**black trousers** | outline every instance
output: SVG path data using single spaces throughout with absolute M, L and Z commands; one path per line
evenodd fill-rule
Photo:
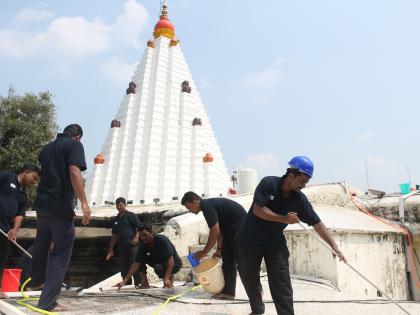
M 154 270 L 154 271 L 158 276 L 162 280 L 165 276 L 167 268 L 167 262 L 163 263 L 155 264 L 151 266 Z M 141 263 L 139 268 L 139 272 L 143 273 L 147 273 L 147 267 L 146 263 Z M 178 273 L 181 267 L 180 265 L 174 264 L 171 274 L 174 274 Z
M 1 234 L 0 237 L 0 289 L 1 287 L 3 271 L 5 267 L 9 252 L 9 241 L 5 236 Z
M 222 291 L 222 293 L 235 296 L 236 286 L 237 273 L 238 255 L 238 249 L 239 245 L 237 232 L 223 234 L 222 259 L 223 263 L 222 265 L 222 269 L 225 281 L 225 285 Z
M 47 216 L 37 216 L 37 232 L 34 247 L 34 253 L 32 262 L 31 281 L 32 285 L 37 285 L 44 284 L 38 304 L 38 307 L 48 311 L 57 306 L 57 301 L 61 292 L 61 285 L 64 279 L 68 269 L 71 257 L 75 235 L 75 231 L 73 219 Z M 50 258 L 48 262 L 48 256 L 51 242 L 54 242 L 54 252 L 50 254 Z M 44 271 L 47 270 L 46 277 Z M 48 263 L 48 271 L 47 268 L 47 261 Z
M 121 277 L 124 279 L 126 275 L 127 275 L 131 265 L 134 261 L 137 249 L 137 246 L 129 246 L 128 248 L 124 248 L 120 250 L 119 249 Z M 141 278 L 139 272 L 137 272 L 133 275 L 135 287 L 142 283 L 141 282 Z M 131 278 L 127 283 L 127 284 L 131 284 Z
M 260 269 L 263 257 L 267 268 L 267 273 L 270 291 L 274 303 L 278 314 L 285 314 L 289 315 L 294 314 L 293 305 L 293 293 L 289 271 L 288 254 L 280 250 L 272 252 L 256 248 L 239 248 L 239 263 L 238 270 L 250 302 L 252 312 L 258 314 L 263 314 L 266 309 L 262 300 L 262 288 L 260 280 Z

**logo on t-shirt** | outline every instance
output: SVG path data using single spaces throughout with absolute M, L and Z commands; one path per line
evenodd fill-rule
M 10 183 L 10 186 L 15 189 L 16 187 L 17 186 L 13 183 Z
M 269 195 L 269 198 L 271 201 L 274 200 L 274 195 Z
M 150 252 L 147 252 L 147 255 L 150 256 Z
M 113 223 L 116 225 L 119 223 L 117 222 Z

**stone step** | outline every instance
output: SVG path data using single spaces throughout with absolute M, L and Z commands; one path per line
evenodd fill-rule
M 177 281 L 182 281 L 191 282 L 193 278 L 192 271 L 191 273 L 191 268 L 181 268 L 178 273 L 175 274 L 174 279 Z

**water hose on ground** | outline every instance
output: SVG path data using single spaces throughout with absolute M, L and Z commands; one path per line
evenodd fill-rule
M 18 300 L 17 303 L 18 304 L 38 313 L 48 315 L 57 315 L 57 313 L 44 310 L 36 307 L 32 305 L 27 303 L 27 302 L 32 301 L 37 301 L 40 299 L 36 298 L 31 298 L 25 294 L 24 289 L 28 282 L 29 283 L 31 280 L 31 278 L 28 278 L 24 283 L 21 288 L 21 291 L 23 298 L 22 300 Z

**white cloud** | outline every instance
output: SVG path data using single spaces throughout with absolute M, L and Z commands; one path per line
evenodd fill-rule
M 99 53 L 115 49 L 123 49 L 129 47 L 140 48 L 140 43 L 137 38 L 143 30 L 148 21 L 148 14 L 145 8 L 141 4 L 134 0 L 127 0 L 124 5 L 124 12 L 116 17 L 115 23 L 111 24 L 106 24 L 99 17 L 89 20 L 79 16 L 72 17 L 68 16 L 60 17 L 53 20 L 44 31 L 34 33 L 29 30 L 6 29 L 0 30 L 0 53 L 9 57 L 16 58 L 32 57 L 42 55 L 52 59 L 58 58 L 64 62 L 68 62 L 72 60 L 84 58 Z
M 281 78 L 281 73 L 279 70 L 275 69 L 268 69 L 258 72 L 252 72 L 247 75 L 245 82 L 249 85 L 254 86 L 262 88 L 272 88 L 276 86 L 279 82 Z
M 15 18 L 15 22 L 19 23 L 36 22 L 46 20 L 54 17 L 54 12 L 53 12 L 49 10 L 44 6 L 38 7 L 34 6 L 36 7 L 29 7 L 25 8 L 18 13 Z
M 272 153 L 261 153 L 263 154 L 248 155 L 243 162 L 240 163 L 239 168 L 256 168 L 257 172 L 259 178 L 270 175 L 279 176 L 281 175 L 280 163 L 278 158 Z
M 136 67 L 136 63 L 130 64 L 124 61 L 117 57 L 113 57 L 104 61 L 99 65 L 99 69 L 102 74 L 108 79 L 121 88 L 127 85 L 129 80 L 134 73 Z
M 363 133 L 357 134 L 355 136 L 356 140 L 365 141 L 367 141 L 373 139 L 374 134 L 372 132 L 368 131 Z

